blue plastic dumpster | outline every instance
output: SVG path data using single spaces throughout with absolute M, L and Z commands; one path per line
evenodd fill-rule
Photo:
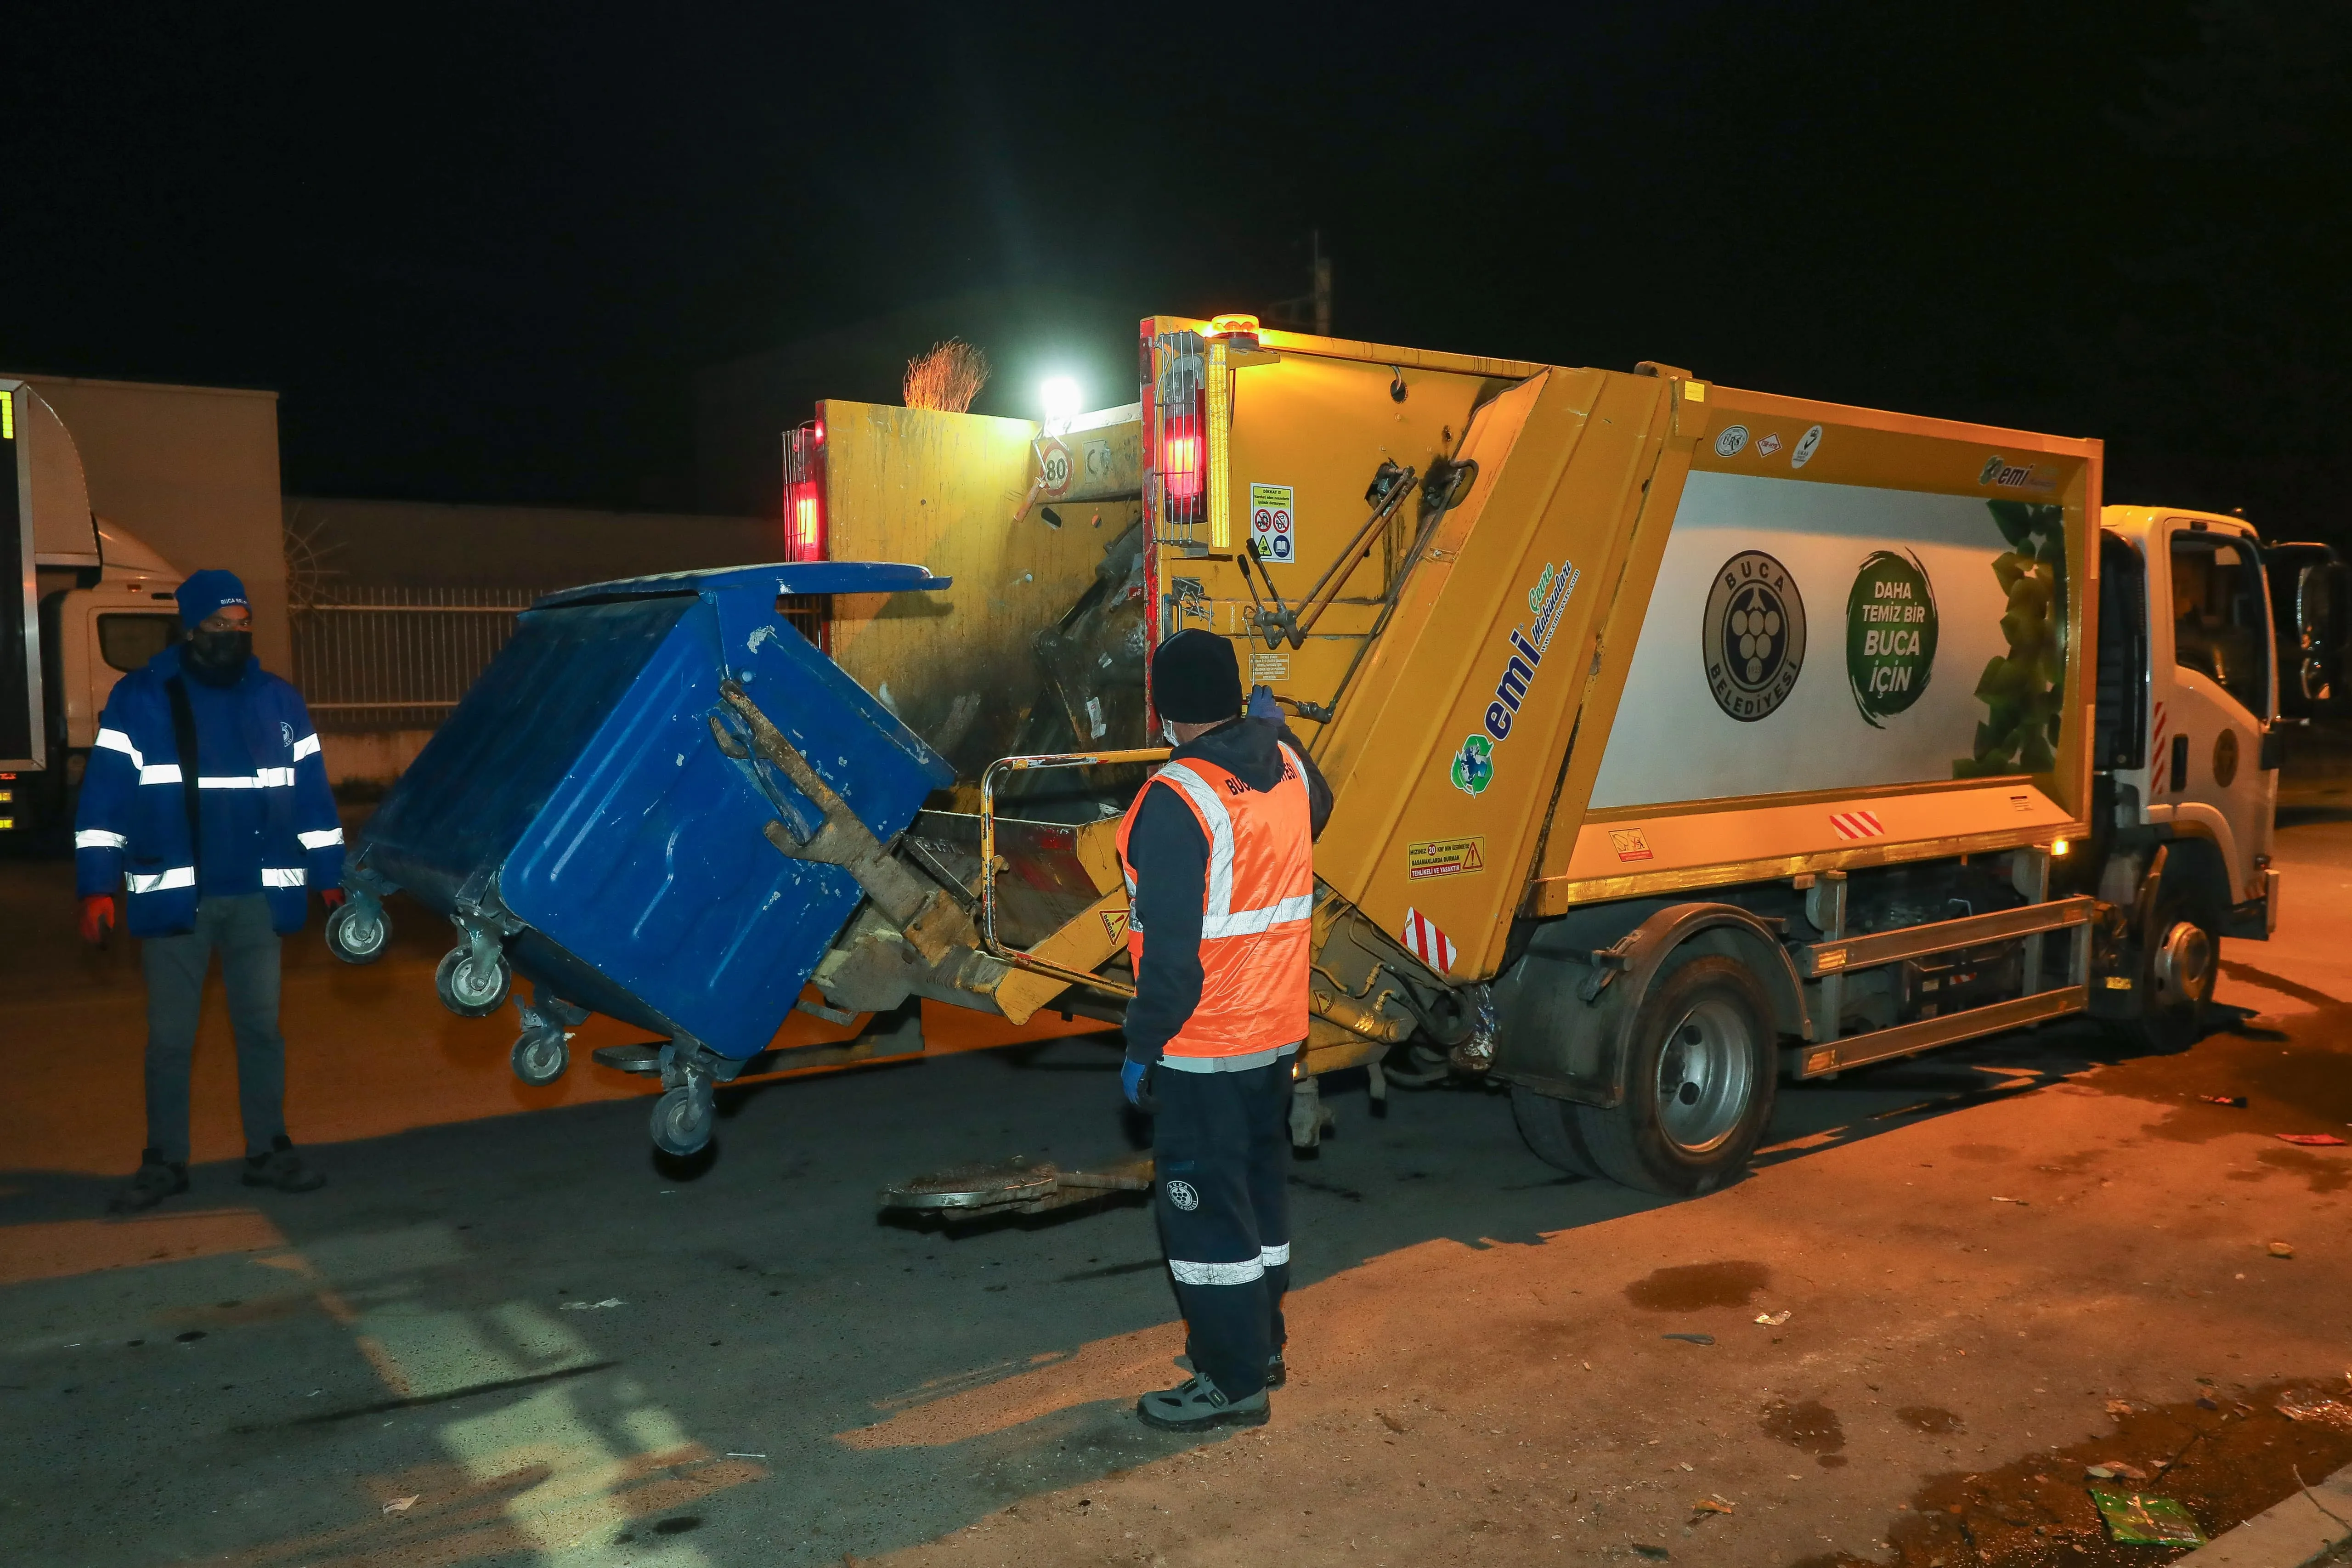
M 740 728 L 719 693 L 722 679 L 738 681 L 830 787 L 884 843 L 905 828 L 929 793 L 953 781 L 950 765 L 792 626 L 782 613 L 788 595 L 938 590 L 950 584 L 918 565 L 813 562 L 684 574 L 584 586 L 544 597 L 361 830 L 344 880 L 351 900 L 329 924 L 330 948 L 355 963 L 381 954 L 388 933 L 381 900 L 398 889 L 453 921 L 461 936 L 436 975 L 442 1001 L 461 1015 L 486 1016 L 506 1002 L 516 973 L 534 983 L 514 1061 L 527 1081 L 548 1082 L 564 1068 L 563 1028 L 598 1011 L 666 1037 L 665 1078 L 699 1089 L 703 1126 L 657 1142 L 698 1145 L 708 1133 L 708 1082 L 692 1082 L 697 1059 L 721 1077 L 768 1045 L 862 892 L 845 870 L 777 854 L 761 830 L 779 818 L 803 837 L 817 829 L 823 813 L 782 773 L 713 733 Z

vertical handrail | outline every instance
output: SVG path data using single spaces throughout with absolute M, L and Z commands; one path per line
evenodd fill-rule
M 1052 963 L 1024 951 L 1006 948 L 996 936 L 994 885 L 997 866 L 993 795 L 1000 773 L 1047 769 L 1160 762 L 1172 754 L 1168 747 L 1008 757 L 994 762 L 982 773 L 980 811 L 982 877 L 981 894 L 982 913 L 981 929 L 984 947 L 991 954 L 1021 969 L 1048 975 L 1128 999 L 1137 994 L 1134 987 Z

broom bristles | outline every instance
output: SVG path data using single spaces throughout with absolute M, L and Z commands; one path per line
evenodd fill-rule
M 992 374 L 984 352 L 960 339 L 950 338 L 909 359 L 904 381 L 904 403 L 908 407 L 965 414 Z

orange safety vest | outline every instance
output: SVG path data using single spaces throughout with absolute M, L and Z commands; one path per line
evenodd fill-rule
M 1308 973 L 1314 885 L 1311 814 L 1303 765 L 1286 743 L 1281 746 L 1285 775 L 1272 791 L 1258 791 L 1217 764 L 1195 758 L 1167 763 L 1140 790 L 1118 830 L 1117 847 L 1132 908 L 1137 880 L 1129 855 L 1129 840 L 1142 803 L 1154 784 L 1171 787 L 1193 812 L 1209 847 L 1200 955 L 1203 975 L 1200 1004 L 1161 1053 L 1167 1058 L 1216 1058 L 1255 1054 L 1303 1041 L 1308 1031 Z M 1143 964 L 1146 934 L 1129 920 L 1129 950 L 1139 977 Z

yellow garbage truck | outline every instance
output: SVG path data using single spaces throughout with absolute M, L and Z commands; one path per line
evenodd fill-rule
M 2255 531 L 2234 516 L 2102 503 L 2102 444 L 1727 388 L 1664 363 L 1614 373 L 1302 336 L 1232 318 L 1143 321 L 1137 403 L 1046 425 L 834 401 L 788 440 L 796 549 L 808 555 L 919 562 L 958 583 L 950 593 L 808 604 L 802 623 L 842 667 L 954 763 L 960 782 L 896 846 L 944 895 L 960 937 L 933 953 L 869 901 L 818 965 L 813 980 L 838 1009 L 886 1010 L 911 994 L 1024 1019 L 1043 1006 L 1109 1018 L 1131 990 L 1111 832 L 1153 755 L 1148 649 L 1181 628 L 1213 630 L 1296 718 L 1336 796 L 1318 850 L 1312 1034 L 1298 1067 L 1294 1138 L 1320 1133 L 1318 1075 L 1480 1073 L 1503 1085 L 1531 1148 L 1557 1166 L 1666 1194 L 1706 1192 L 1743 1167 L 1764 1129 L 1777 1086 L 2081 1013 L 2157 1036 L 2190 1030 L 2213 989 L 2221 939 L 2265 939 L 2280 910 L 2272 825 L 2281 746 L 2269 587 Z
M 766 833 L 784 858 L 846 871 L 864 895 L 806 970 L 810 1009 L 896 1020 L 824 1063 L 919 1052 L 922 999 L 1027 1020 L 1042 1010 L 1115 1021 L 1133 991 L 1114 830 L 1159 752 L 1148 653 L 1180 629 L 1213 631 L 1291 715 L 1336 796 L 1317 855 L 1311 1034 L 1297 1061 L 1291 1134 L 1307 1145 L 1328 1124 L 1317 1079 L 1360 1068 L 1372 1088 L 1465 1074 L 1501 1086 L 1533 1151 L 1556 1166 L 1669 1195 L 1708 1192 L 1744 1167 L 1766 1128 L 1778 1086 L 2083 1013 L 2157 1037 L 2190 1032 L 2212 992 L 2222 939 L 2268 937 L 2281 908 L 2271 849 L 2280 741 L 2272 602 L 2314 608 L 2289 643 L 2331 658 L 2342 567 L 2305 552 L 2273 586 L 2254 530 L 2233 516 L 2102 503 L 2102 444 L 1735 389 L 1660 363 L 1609 372 L 1265 331 L 1250 317 L 1142 321 L 1136 402 L 1039 423 L 833 400 L 784 438 L 788 548 L 798 563 L 895 562 L 929 569 L 912 591 L 793 592 L 780 568 L 776 614 L 875 701 L 949 782 L 891 832 L 872 831 L 845 799 L 856 760 L 793 738 L 793 686 L 727 684 L 707 742 L 790 783 L 807 808 Z M 913 1208 L 1046 1207 L 1138 1180 L 1022 1167 L 952 1173 L 885 1195 Z M 682 1037 L 636 1063 L 670 1084 L 655 1131 L 674 1151 L 707 1136 L 709 1084 L 741 1068 Z

